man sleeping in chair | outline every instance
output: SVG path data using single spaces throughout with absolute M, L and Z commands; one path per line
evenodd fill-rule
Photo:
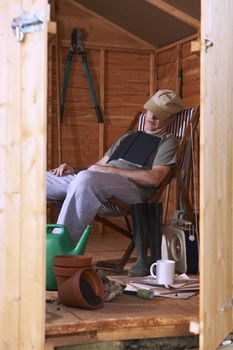
M 103 204 L 113 197 L 130 204 L 143 203 L 148 201 L 153 195 L 156 189 L 168 174 L 171 166 L 175 164 L 178 142 L 175 136 L 166 131 L 173 115 L 184 109 L 182 101 L 178 95 L 172 90 L 163 89 L 158 91 L 145 103 L 144 107 L 146 110 L 144 132 L 129 132 L 118 140 L 106 153 L 103 158 L 86 170 L 82 170 L 76 174 L 73 168 L 66 164 L 63 164 L 47 173 L 46 184 L 47 182 L 47 200 L 64 201 L 56 223 L 65 225 L 73 242 L 76 243 L 80 238 L 87 224 L 91 223 L 97 214 L 101 214 L 101 208 Z M 144 262 L 138 261 L 132 268 L 129 273 L 132 276 L 140 276 L 147 275 L 149 271 Z M 136 250 L 138 251 L 137 242 L 137 237 L 135 237 Z

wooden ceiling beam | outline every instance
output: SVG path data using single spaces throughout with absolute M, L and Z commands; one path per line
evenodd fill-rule
M 177 9 L 176 7 L 172 6 L 164 1 L 162 0 L 144 0 L 147 2 L 152 5 L 157 7 L 158 8 L 174 17 L 187 24 L 199 30 L 200 30 L 200 21 L 197 19 L 189 15 L 184 12 Z

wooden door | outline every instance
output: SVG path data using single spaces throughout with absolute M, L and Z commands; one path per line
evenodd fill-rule
M 200 204 L 201 210 L 200 215 L 201 249 L 200 253 L 201 259 L 200 329 L 200 349 L 205 350 L 214 350 L 219 344 L 233 329 L 231 299 L 233 295 L 232 280 L 233 244 L 232 207 L 233 197 L 232 192 L 233 134 L 233 30 L 232 22 L 233 14 L 233 0 L 202 0 L 202 41 L 201 64 L 201 175 Z M 204 45 L 205 39 L 207 46 Z
M 0 252 L 0 348 L 13 350 L 20 349 L 44 349 L 45 300 L 45 259 L 44 255 L 45 229 L 45 183 L 44 176 L 46 165 L 46 102 L 47 50 L 47 29 L 48 7 L 47 0 L 1 0 L 0 5 L 0 70 L 1 84 L 0 107 Z M 26 34 L 24 41 L 18 42 L 11 29 L 12 20 L 21 15 L 23 10 L 31 14 L 41 13 L 44 17 L 44 29 Z

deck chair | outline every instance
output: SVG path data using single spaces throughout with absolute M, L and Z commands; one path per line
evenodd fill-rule
M 193 136 L 196 130 L 199 120 L 199 115 L 200 113 L 199 106 L 186 109 L 176 114 L 169 126 L 168 132 L 172 133 L 179 139 L 179 144 L 177 154 L 177 161 L 175 166 L 171 168 L 169 173 L 157 189 L 152 200 L 154 202 L 158 202 L 161 198 L 163 192 L 167 185 L 175 178 L 176 178 L 177 191 L 179 194 L 178 198 L 182 200 L 187 219 L 192 222 L 194 222 L 194 213 L 193 206 L 190 199 L 189 186 L 191 173 L 190 169 L 191 165 L 191 155 L 193 147 Z M 118 260 L 98 261 L 96 266 L 103 268 L 112 270 L 116 273 L 121 274 L 135 247 L 134 238 L 130 217 L 131 217 L 131 210 L 129 205 L 112 198 L 111 200 L 103 205 L 104 215 L 98 215 L 94 219 L 130 239 L 130 241 L 122 257 Z M 136 125 L 136 130 L 143 131 L 144 129 L 145 114 L 139 112 L 131 126 Z M 115 217 L 113 216 L 122 217 L 125 226 L 123 227 L 111 221 L 111 217 Z

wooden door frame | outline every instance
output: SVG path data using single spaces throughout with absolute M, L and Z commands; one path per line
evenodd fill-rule
M 214 350 L 220 343 L 232 330 L 232 322 L 233 318 L 232 307 L 225 307 L 232 297 L 232 267 L 233 257 L 232 253 L 233 237 L 232 211 L 233 205 L 233 173 L 232 169 L 233 165 L 233 120 L 232 116 L 233 106 L 233 81 L 231 77 L 233 73 L 233 50 L 232 37 L 233 31 L 230 19 L 233 15 L 233 4 L 231 0 L 224 0 L 220 2 L 216 0 L 202 0 L 201 61 L 201 110 L 200 185 L 200 235 L 201 239 L 200 252 L 200 350 Z M 207 34 L 212 43 L 208 48 L 204 47 Z
M 1 257 L 0 290 L 0 312 L 1 316 L 0 329 L 0 349 L 44 349 L 45 307 L 45 236 L 46 212 L 45 183 L 46 155 L 46 135 L 47 121 L 46 117 L 47 93 L 47 34 L 48 4 L 47 0 L 3 0 L 0 4 L 0 73 L 1 79 L 0 124 L 0 157 L 1 161 L 0 192 L 0 220 L 1 232 L 0 239 Z M 11 29 L 12 20 L 21 15 L 23 10 L 33 14 L 42 13 L 45 19 L 44 29 L 26 34 L 23 41 L 18 42 Z

